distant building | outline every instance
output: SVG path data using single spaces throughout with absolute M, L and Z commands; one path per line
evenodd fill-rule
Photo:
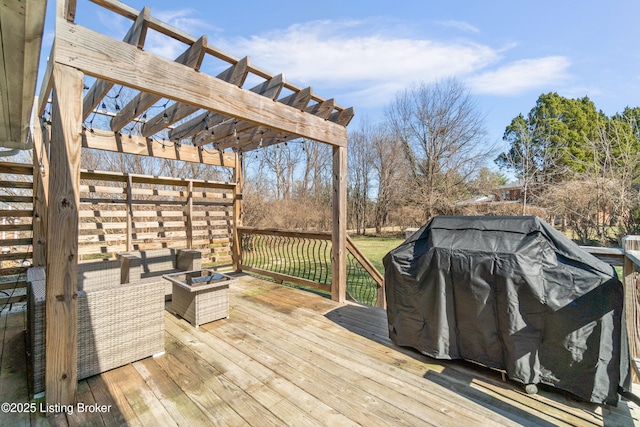
M 517 180 L 517 181 L 503 185 L 498 187 L 493 190 L 495 195 L 498 200 L 505 201 L 521 201 L 524 196 L 524 180 Z

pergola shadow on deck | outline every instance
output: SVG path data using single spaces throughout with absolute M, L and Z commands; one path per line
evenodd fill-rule
M 640 416 L 639 407 L 622 399 L 617 409 L 578 402 L 556 391 L 542 391 L 537 395 L 527 395 L 518 384 L 502 380 L 500 373 L 463 362 L 434 360 L 409 349 L 396 347 L 388 338 L 386 316 L 382 309 L 332 301 L 314 294 L 279 285 L 250 276 L 243 276 L 230 288 L 230 318 L 196 328 L 165 311 L 166 355 L 147 359 L 80 381 L 77 400 L 87 405 L 111 405 L 107 412 L 60 414 L 46 418 L 41 414 L 1 414 L 9 425 L 254 425 L 317 425 L 415 426 L 424 425 L 508 425 L 549 426 L 553 425 L 632 426 Z M 26 401 L 26 375 L 23 362 L 23 312 L 0 316 L 4 336 L 0 376 L 0 391 L 18 401 Z

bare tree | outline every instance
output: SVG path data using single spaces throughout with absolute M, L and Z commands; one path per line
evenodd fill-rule
M 365 234 L 371 183 L 371 142 L 370 135 L 365 122 L 360 130 L 350 134 L 348 146 L 348 192 L 350 204 L 349 215 L 354 219 L 357 234 Z
M 522 215 L 527 215 L 527 205 L 531 196 L 532 190 L 539 195 L 543 193 L 545 185 L 554 181 L 549 175 L 551 171 L 556 171 L 559 163 L 560 151 L 551 149 L 548 138 L 543 138 L 542 131 L 536 124 L 532 124 L 521 115 L 518 115 L 507 128 L 503 139 L 511 144 L 509 150 L 499 155 L 495 161 L 502 168 L 515 172 L 522 186 L 523 193 L 522 202 Z
M 429 85 L 423 84 L 397 94 L 395 99 L 386 110 L 387 121 L 396 138 L 400 141 L 408 163 L 412 184 L 409 201 L 423 207 L 425 220 L 437 214 L 447 212 L 452 206 L 454 201 L 464 193 L 464 182 L 477 170 L 492 151 L 485 138 L 484 119 L 475 102 L 463 85 L 455 79 L 448 79 Z
M 637 122 L 632 118 L 617 116 L 610 120 L 598 123 L 595 140 L 587 142 L 592 154 L 593 161 L 585 167 L 585 176 L 596 183 L 595 192 L 598 198 L 598 236 L 602 244 L 608 243 L 611 226 L 617 226 L 620 238 L 630 230 L 638 227 L 634 225 L 633 213 L 638 207 L 638 192 L 634 185 L 640 175 L 640 147 L 638 147 L 638 137 Z
M 377 235 L 381 233 L 383 228 L 386 224 L 389 214 L 393 206 L 397 204 L 400 197 L 401 186 L 401 182 L 406 179 L 406 161 L 403 155 L 402 146 L 399 140 L 393 137 L 391 133 L 383 125 L 378 125 L 372 129 L 371 142 L 371 158 L 374 178 L 377 182 L 377 197 L 375 208 L 374 223 Z

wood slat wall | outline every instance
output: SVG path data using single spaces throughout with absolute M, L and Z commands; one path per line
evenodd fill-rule
M 127 188 L 127 183 L 122 178 L 99 172 L 83 172 L 81 182 L 81 193 L 79 243 L 79 250 L 82 260 L 115 256 L 115 253 L 130 250 L 147 250 L 165 248 L 186 248 L 190 246 L 202 252 L 204 262 L 230 260 L 230 246 L 233 223 L 233 184 L 170 179 L 144 176 L 131 176 L 131 192 Z M 191 183 L 193 189 L 191 205 L 189 210 L 189 187 Z M 188 234 L 188 224 L 192 224 L 193 232 Z M 129 232 L 131 246 L 127 246 Z
M 24 300 L 25 294 L 22 288 L 26 287 L 26 270 L 32 262 L 33 251 L 32 244 L 33 230 L 32 226 L 33 206 L 33 165 L 7 162 L 0 162 L 0 307 L 7 302 L 15 302 Z

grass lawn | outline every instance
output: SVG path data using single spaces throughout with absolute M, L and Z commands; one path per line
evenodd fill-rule
M 382 262 L 382 258 L 391 250 L 395 248 L 405 240 L 398 237 L 384 237 L 362 236 L 351 236 L 356 245 L 381 273 L 384 274 L 384 268 Z

